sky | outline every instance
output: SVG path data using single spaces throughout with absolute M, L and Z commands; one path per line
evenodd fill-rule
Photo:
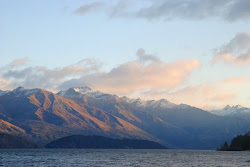
M 0 90 L 12 90 L 19 86 L 30 88 L 42 88 L 54 92 L 72 87 L 88 86 L 96 90 L 121 96 L 127 96 L 131 98 L 152 99 L 166 99 L 177 104 L 183 103 L 209 110 L 222 108 L 227 105 L 241 105 L 250 108 L 250 47 L 250 0 L 244 0 L 118 0 L 4 0 L 0 0 Z

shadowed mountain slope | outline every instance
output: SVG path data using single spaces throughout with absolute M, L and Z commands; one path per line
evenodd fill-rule
M 101 109 L 125 120 L 151 134 L 163 142 L 170 147 L 172 146 L 176 148 L 189 148 L 208 149 L 215 148 L 223 142 L 229 140 L 235 135 L 245 133 L 250 129 L 250 125 L 248 122 L 241 119 L 230 118 L 226 118 L 215 115 L 201 109 L 189 106 L 184 104 L 178 105 L 172 103 L 164 99 L 158 100 L 151 100 L 145 101 L 138 99 L 130 99 L 126 97 L 119 97 L 115 95 L 106 94 L 98 91 L 95 91 L 87 87 L 76 88 L 71 88 L 65 91 L 60 92 L 57 94 L 74 100 L 81 104 L 87 104 Z
M 98 135 L 115 138 L 121 138 L 142 139 L 154 141 L 164 144 L 169 148 L 202 149 L 215 149 L 222 143 L 229 140 L 236 135 L 246 133 L 250 128 L 250 122 L 243 119 L 218 116 L 197 108 L 182 104 L 178 105 L 172 103 L 166 100 L 151 100 L 145 101 L 138 99 L 130 99 L 126 97 L 119 97 L 115 95 L 106 94 L 98 91 L 94 91 L 87 87 L 75 88 L 71 88 L 65 91 L 61 91 L 57 94 L 41 89 L 27 89 L 20 87 L 12 91 L 6 91 L 0 95 L 0 132 L 24 137 L 32 141 L 44 144 L 59 138 L 72 135 Z
M 7 134 L 0 133 L 0 149 L 8 149 L 10 148 L 15 149 L 19 148 L 17 149 L 24 148 L 22 149 L 26 148 L 24 149 L 31 148 L 41 148 L 43 147 L 39 145 L 29 141 L 23 138 Z
M 62 148 L 60 149 L 67 148 L 76 148 L 95 149 L 165 149 L 167 148 L 158 143 L 150 141 L 145 140 L 131 139 L 115 139 L 99 136 L 88 136 L 78 135 L 74 135 L 72 136 L 64 137 L 56 140 L 49 143 L 44 147 L 49 148 Z
M 97 134 L 106 136 L 135 138 L 152 139 L 152 137 L 144 131 L 137 127 L 122 119 L 97 108 L 77 103 L 73 100 L 62 97 L 41 89 L 30 89 L 18 88 L 13 91 L 0 96 L 0 119 L 13 125 L 19 128 L 19 131 L 23 129 L 22 135 L 32 139 L 41 143 L 45 143 L 54 139 L 72 134 Z

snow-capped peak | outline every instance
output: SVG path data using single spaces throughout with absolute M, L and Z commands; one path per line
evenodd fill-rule
M 4 91 L 0 90 L 0 96 L 1 96 L 8 93 L 9 92 L 11 91 L 6 90 L 8 91 Z
M 126 97 L 122 97 L 123 99 L 124 100 L 129 103 L 134 104 L 140 107 L 150 107 L 154 108 L 158 107 L 165 108 L 171 108 L 176 106 L 176 104 L 170 102 L 165 99 L 155 100 L 143 100 L 139 98 L 135 99 L 131 99 Z
M 154 107 L 169 108 L 176 107 L 176 104 L 172 103 L 165 99 L 162 99 L 158 100 L 151 100 L 147 101 L 147 105 L 152 106 L 150 107 Z
M 11 91 L 7 93 L 15 93 L 13 94 L 17 97 L 22 96 L 27 96 L 33 94 L 35 94 L 41 91 L 42 90 L 37 88 L 33 89 L 27 89 L 23 87 L 18 87 L 15 89 L 11 92 Z
M 12 91 L 15 93 L 20 92 L 21 92 L 25 90 L 25 88 L 23 87 L 18 87 Z
M 227 110 L 233 108 L 229 105 L 228 105 L 224 107 L 223 110 Z
M 246 108 L 240 105 L 236 105 L 235 107 L 234 105 L 234 108 L 241 109 L 242 108 Z
M 238 105 L 232 106 L 228 105 L 224 107 L 223 110 L 233 110 L 237 109 L 246 108 L 240 105 Z
M 82 96 L 86 95 L 93 98 L 106 98 L 114 95 L 103 93 L 99 91 L 92 90 L 92 89 L 86 86 L 84 87 L 76 87 L 70 88 L 67 90 L 58 92 L 59 97 L 60 96 L 67 97 L 78 95 L 78 96 L 80 95 L 84 95 Z
M 73 87 L 63 91 L 61 91 L 57 93 L 59 96 L 68 97 L 68 98 L 73 97 L 81 97 L 86 95 L 89 97 L 91 97 L 97 99 L 107 99 L 111 98 L 117 100 L 121 100 L 131 104 L 133 104 L 139 107 L 148 107 L 155 108 L 159 107 L 164 108 L 172 108 L 178 106 L 175 104 L 170 102 L 165 99 L 155 100 L 143 100 L 139 98 L 135 99 L 132 98 L 132 99 L 125 96 L 121 97 L 115 96 L 117 95 L 108 94 L 98 91 L 96 91 L 86 86 L 84 87 Z
M 226 106 L 221 110 L 215 110 L 209 111 L 212 113 L 216 115 L 225 116 L 235 116 L 245 114 L 250 113 L 250 109 L 242 106 L 241 105 L 237 105 L 233 106 L 228 105 Z
M 128 98 L 127 102 L 130 103 L 134 104 L 141 107 L 145 107 L 147 105 L 147 101 L 145 101 L 140 98 L 134 99 L 130 99 Z
M 84 94 L 89 93 L 94 91 L 90 88 L 86 86 L 87 87 L 77 87 L 71 88 L 76 92 L 78 92 Z

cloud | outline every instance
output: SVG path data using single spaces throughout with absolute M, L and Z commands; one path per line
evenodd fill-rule
M 236 77 L 231 77 L 220 80 L 213 82 L 202 83 L 194 85 L 190 84 L 186 84 L 176 88 L 177 89 L 171 89 L 159 88 L 149 89 L 139 93 L 134 96 L 135 98 L 140 96 L 144 99 L 153 99 L 157 100 L 163 98 L 164 98 L 174 103 L 179 104 L 181 103 L 186 104 L 207 110 L 220 109 L 228 105 L 235 105 L 239 104 L 243 105 L 247 107 L 249 106 L 249 96 L 247 92 L 250 82 L 250 77 L 244 76 L 234 76 Z
M 230 7 L 230 8 L 225 16 L 225 19 L 231 21 L 236 21 L 240 19 L 249 19 L 250 17 L 250 1 L 248 0 L 234 0 L 233 6 L 232 4 Z
M 208 83 L 201 83 L 196 85 L 192 85 L 188 82 L 191 74 L 202 66 L 201 62 L 195 59 L 177 60 L 173 62 L 166 62 L 161 60 L 153 54 L 148 53 L 143 49 L 139 49 L 136 53 L 136 60 L 126 62 L 115 67 L 108 71 L 102 71 L 101 67 L 102 64 L 91 58 L 86 58 L 67 66 L 53 69 L 42 66 L 21 66 L 14 68 L 9 68 L 8 65 L 1 69 L 0 74 L 0 90 L 12 89 L 21 86 L 29 88 L 33 88 L 37 87 L 47 89 L 55 92 L 60 90 L 78 86 L 89 86 L 96 90 L 99 90 L 105 92 L 122 96 L 124 95 L 135 98 L 140 97 L 143 99 L 156 99 L 165 98 L 176 104 L 183 103 L 198 107 L 205 109 L 216 109 L 221 108 L 228 104 L 234 105 L 241 104 L 246 106 L 250 103 L 247 101 L 249 96 L 246 90 L 248 90 L 250 82 L 250 77 L 245 75 L 238 77 L 231 77 L 220 80 L 216 82 Z
M 178 103 L 183 103 L 209 110 L 214 109 L 220 109 L 225 106 L 231 104 L 235 105 L 239 104 L 248 106 L 249 102 L 247 98 L 248 94 L 246 91 L 248 89 L 250 82 L 250 77 L 242 76 L 244 77 L 232 77 L 217 81 L 218 82 L 206 83 L 202 83 L 197 85 L 193 85 L 187 86 L 186 87 L 169 92 L 169 91 L 165 92 L 165 97 L 166 97 L 171 101 Z M 162 96 L 162 94 L 159 95 Z M 150 97 L 150 92 L 149 95 Z
M 154 61 L 159 61 L 159 59 L 155 56 L 152 54 L 147 54 L 144 49 L 140 48 L 140 50 L 139 48 L 136 54 L 138 56 L 139 60 L 139 61 L 143 62 Z
M 220 18 L 229 21 L 236 21 L 242 19 L 250 19 L 250 4 L 248 0 L 191 0 L 174 0 L 176 1 L 168 0 L 160 0 L 158 1 L 152 1 L 152 5 L 148 7 L 140 9 L 136 14 L 137 17 L 141 18 L 154 19 L 161 18 L 165 20 L 173 19 L 177 18 L 184 19 L 192 19 L 197 20 L 209 18 Z
M 223 93 L 225 94 L 217 95 L 211 98 L 212 101 L 214 101 L 227 102 L 232 100 L 237 96 L 235 94 L 231 93 Z
M 5 81 L 9 81 L 1 85 L 8 85 L 8 87 L 13 88 L 20 86 L 31 88 L 37 87 L 55 91 L 77 86 L 89 86 L 97 90 L 120 95 L 129 95 L 135 92 L 139 92 L 148 89 L 160 88 L 171 89 L 175 88 L 183 84 L 187 80 L 189 75 L 195 70 L 201 67 L 201 62 L 195 59 L 180 60 L 170 63 L 163 62 L 159 58 L 152 54 L 147 53 L 144 49 L 139 49 L 136 53 L 136 60 L 126 62 L 117 66 L 106 72 L 101 70 L 102 64 L 96 60 L 91 58 L 86 58 L 81 60 L 74 64 L 63 67 L 53 69 L 42 66 L 18 66 L 15 68 L 10 68 L 7 66 L 0 71 L 0 77 Z M 19 60 L 13 61 L 18 62 Z
M 250 5 L 249 0 L 192 0 L 160 0 L 158 1 L 152 1 L 152 5 L 148 7 L 140 9 L 136 14 L 137 17 L 141 18 L 154 19 L 161 18 L 165 20 L 173 19 L 177 18 L 184 19 L 192 19 L 197 20 L 209 18 L 221 18 L 228 21 L 236 21 L 242 19 L 250 19 Z
M 220 108 L 228 104 L 232 104 L 234 99 L 235 100 L 237 94 L 236 94 L 230 90 L 226 90 L 228 89 L 224 87 L 221 87 L 221 85 L 217 83 L 203 83 L 201 84 L 192 86 L 188 86 L 178 90 L 171 92 L 166 92 L 165 96 L 171 101 L 177 103 L 182 103 L 191 105 L 199 108 L 208 109 Z
M 10 85 L 10 81 L 7 80 L 3 78 L 0 78 L 0 90 L 6 90 L 10 88 L 8 86 Z
M 102 67 L 103 63 L 100 62 L 93 58 L 86 58 L 81 60 L 77 63 L 75 64 L 78 65 L 82 65 L 86 66 L 89 70 L 93 70 L 96 71 L 100 68 Z
M 30 88 L 39 87 L 51 90 L 55 90 L 58 86 L 59 85 L 67 80 L 71 79 L 75 77 L 80 77 L 84 75 L 98 70 L 98 65 L 100 69 L 100 65 L 101 66 L 98 62 L 93 59 L 83 59 L 75 64 L 67 66 L 60 68 L 49 69 L 49 68 L 42 66 L 37 66 L 21 67 L 20 64 L 15 66 L 16 68 L 9 68 L 9 66 L 7 66 L 1 70 L 0 75 L 3 79 L 3 80 L 7 82 L 9 88 L 14 88 L 18 86 L 24 86 Z M 20 62 L 19 60 L 15 60 L 10 64 L 13 64 L 13 62 Z
M 174 88 L 184 83 L 185 81 L 192 72 L 200 67 L 201 67 L 201 62 L 195 59 L 189 60 L 178 60 L 173 63 L 166 63 L 160 60 L 154 56 L 150 54 L 146 54 L 143 49 L 139 49 L 137 52 L 138 59 L 137 60 L 124 63 L 114 68 L 108 72 L 96 73 L 89 75 L 84 76 L 79 79 L 73 79 L 66 82 L 59 86 L 60 89 L 65 89 L 74 86 L 78 86 L 87 85 L 96 89 L 103 91 L 120 95 L 127 95 L 132 93 L 136 91 L 140 91 L 145 89 L 158 88 L 165 88 L 169 89 Z M 147 61 L 147 63 L 144 62 Z
M 108 12 L 108 14 L 111 18 L 116 17 L 133 17 L 134 14 L 133 14 L 135 10 L 133 9 L 138 6 L 140 7 L 141 5 L 142 4 L 148 0 L 141 1 L 141 0 L 134 1 L 136 0 L 118 0 L 114 3 L 109 5 L 109 11 L 111 11 L 112 12 Z
M 18 67 L 25 65 L 28 61 L 28 57 L 26 57 L 24 58 L 15 60 L 11 62 L 8 66 L 13 67 L 11 68 Z
M 136 0 L 116 0 L 114 1 L 110 1 L 108 6 L 107 4 L 106 7 L 108 12 L 107 14 L 111 17 L 123 17 L 138 18 L 142 18 L 150 20 L 157 19 L 169 20 L 178 18 L 179 19 L 185 19 L 198 20 L 210 18 L 218 18 L 223 19 L 229 21 L 236 21 L 244 19 L 247 20 L 250 18 L 250 4 L 249 0 Z M 100 7 L 101 0 L 91 4 L 87 4 L 78 9 L 75 13 L 80 14 L 82 13 L 85 14 L 88 12 Z
M 82 6 L 73 12 L 76 14 L 81 15 L 86 15 L 86 14 L 95 10 L 102 7 L 103 5 L 104 7 L 104 3 L 102 2 L 92 2 L 94 3 L 86 4 Z
M 140 9 L 136 14 L 136 17 L 143 18 L 152 19 L 156 19 L 161 18 L 165 20 L 174 19 L 174 18 L 189 19 L 200 19 L 222 15 L 223 10 L 225 10 L 229 4 L 230 0 L 201 0 L 203 1 L 197 0 L 174 0 L 176 1 L 168 0 L 160 0 L 158 1 L 152 1 L 152 5 L 148 7 Z
M 221 84 L 228 84 L 226 85 L 231 84 L 240 84 L 248 82 L 250 82 L 250 78 L 248 77 L 232 77 L 225 79 L 221 81 Z
M 224 45 L 219 48 L 216 53 L 212 60 L 213 65 L 214 64 L 220 62 L 224 62 L 229 63 L 240 66 L 245 65 L 250 65 L 250 34 L 246 33 L 239 33 L 230 41 Z
M 243 33 L 239 33 L 235 35 L 235 37 L 226 44 L 224 45 L 219 49 L 220 53 L 224 53 L 236 51 L 240 51 L 240 50 L 248 48 L 250 43 L 250 34 L 248 33 L 241 32 Z

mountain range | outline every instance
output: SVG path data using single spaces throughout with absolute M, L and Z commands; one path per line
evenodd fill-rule
M 229 141 L 235 136 L 239 134 L 244 134 L 250 130 L 250 123 L 248 120 L 236 117 L 221 116 L 207 111 L 184 104 L 177 105 L 164 99 L 158 100 L 150 100 L 132 99 L 115 95 L 108 94 L 93 90 L 88 87 L 76 87 L 61 91 L 56 94 L 42 89 L 26 89 L 22 87 L 18 87 L 12 91 L 0 91 L 0 132 L 17 136 L 23 137 L 31 141 L 37 142 L 43 145 L 59 138 L 72 135 L 98 135 L 120 139 L 141 139 L 159 142 L 169 148 L 194 149 L 215 149 L 225 141 Z
M 212 113 L 216 115 L 227 117 L 235 118 L 239 118 L 243 119 L 247 121 L 250 121 L 250 108 L 244 107 L 240 105 L 237 105 L 233 106 L 227 105 L 227 106 L 220 110 L 215 110 L 209 111 Z

